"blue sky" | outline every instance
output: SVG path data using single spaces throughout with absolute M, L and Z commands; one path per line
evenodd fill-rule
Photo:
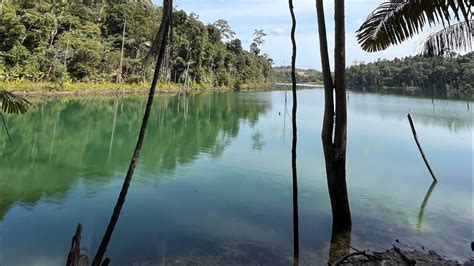
M 200 20 L 206 23 L 211 23 L 221 18 L 227 20 L 236 33 L 238 38 L 242 40 L 244 48 L 248 50 L 255 29 L 264 29 L 267 34 L 265 44 L 261 47 L 262 53 L 268 53 L 274 59 L 275 65 L 288 65 L 291 61 L 291 43 L 289 33 L 291 26 L 287 0 L 192 0 L 175 0 L 174 5 L 178 9 L 196 13 L 200 16 Z M 420 50 L 423 34 L 412 39 L 401 45 L 392 47 L 385 51 L 374 53 L 364 52 L 357 43 L 354 33 L 367 16 L 383 0 L 346 0 L 346 46 L 347 64 L 349 65 L 356 61 L 371 62 L 383 57 L 388 59 L 416 54 Z M 315 0 L 294 0 L 295 11 L 297 16 L 297 36 L 298 50 L 297 67 L 320 69 L 319 46 L 319 41 L 317 37 L 317 30 L 315 4 Z M 334 29 L 333 16 L 333 1 L 325 0 L 325 5 L 329 47 L 331 52 L 333 49 L 333 33 Z M 161 0 L 152 0 L 157 4 L 162 4 Z

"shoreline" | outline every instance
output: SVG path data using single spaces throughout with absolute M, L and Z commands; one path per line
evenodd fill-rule
M 66 84 L 61 88 L 51 83 L 45 83 L 23 82 L 18 83 L 0 82 L 0 90 L 4 89 L 20 96 L 37 97 L 58 97 L 81 96 L 101 96 L 144 95 L 148 95 L 150 85 L 146 83 L 138 84 L 130 84 L 102 83 L 98 84 L 90 83 L 74 83 Z M 241 85 L 237 88 L 208 86 L 205 84 L 198 84 L 190 88 L 186 89 L 179 84 L 171 84 L 159 83 L 156 89 L 156 95 L 175 95 L 209 93 L 216 93 L 236 91 L 267 91 L 274 87 L 274 83 L 248 84 Z

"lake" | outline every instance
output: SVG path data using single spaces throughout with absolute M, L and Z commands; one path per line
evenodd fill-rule
M 238 263 L 287 264 L 291 259 L 293 244 L 291 164 L 291 93 L 285 109 L 285 91 L 207 94 L 185 97 L 157 96 L 154 106 L 140 162 L 128 194 L 123 211 L 107 251 L 113 265 L 174 264 L 197 262 L 208 264 L 223 256 L 242 259 Z M 145 97 L 132 96 L 123 98 L 92 98 L 35 99 L 34 108 L 25 115 L 5 117 L 12 139 L 10 144 L 2 126 L 0 135 L 0 265 L 64 265 L 76 226 L 79 222 L 83 224 L 82 246 L 95 254 L 112 212 L 132 154 L 146 101 Z M 426 98 L 350 92 L 348 99 L 349 112 L 347 174 L 349 197 L 353 221 L 351 245 L 359 249 L 385 250 L 398 240 L 406 247 L 432 249 L 448 257 L 464 261 L 471 257 L 473 201 L 472 111 L 468 110 L 467 102 Z M 330 247 L 332 220 L 320 137 L 323 107 L 323 91 L 319 89 L 303 89 L 298 92 L 298 159 L 300 244 L 302 263 L 318 264 L 327 262 Z M 434 187 L 414 141 L 407 118 L 408 111 L 412 115 L 421 144 L 440 181 Z

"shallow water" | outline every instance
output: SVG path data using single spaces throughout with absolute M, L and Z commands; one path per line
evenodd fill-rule
M 293 244 L 290 146 L 291 142 L 290 116 L 291 98 L 288 93 L 288 113 L 285 112 L 285 91 L 210 94 L 181 98 L 160 95 L 156 99 L 140 163 L 107 253 L 114 265 L 129 265 L 135 263 L 157 263 L 213 254 L 246 243 L 263 248 L 265 256 L 291 257 Z M 84 228 L 82 245 L 94 255 L 107 225 L 123 181 L 135 143 L 146 99 L 142 97 L 119 98 L 73 98 L 36 100 L 34 109 L 25 115 L 5 117 L 14 142 L 9 143 L 4 131 L 0 129 L 0 265 L 64 265 L 76 224 L 81 222 Z M 472 164 L 472 114 L 465 101 L 435 100 L 402 96 L 349 92 L 349 115 L 347 180 L 353 220 L 351 245 L 360 249 L 368 248 L 380 250 L 391 246 L 396 239 L 411 246 L 435 250 L 443 255 L 466 261 L 471 255 L 473 201 Z M 300 243 L 302 262 L 325 262 L 328 256 L 332 222 L 320 136 L 323 106 L 323 93 L 321 89 L 299 90 L 298 145 Z M 431 184 L 431 178 L 416 147 L 406 116 L 408 112 L 412 114 L 422 146 L 439 179 L 430 196 L 426 196 Z

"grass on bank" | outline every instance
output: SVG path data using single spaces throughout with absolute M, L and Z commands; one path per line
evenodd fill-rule
M 139 83 L 135 84 L 127 83 L 110 83 L 112 82 L 100 83 L 85 82 L 75 83 L 65 83 L 61 85 L 49 82 L 42 82 L 20 81 L 8 82 L 0 81 L 0 90 L 5 90 L 14 92 L 29 93 L 35 94 L 40 93 L 73 93 L 107 93 L 124 91 L 130 93 L 144 93 L 148 91 L 150 87 L 150 83 Z M 266 90 L 271 88 L 271 84 L 267 83 L 256 83 L 254 84 L 246 84 L 240 85 L 236 88 L 224 87 L 216 87 L 212 85 L 204 84 L 193 84 L 188 90 L 188 92 L 213 91 L 237 91 L 241 90 L 246 91 Z M 169 83 L 159 83 L 157 86 L 157 91 L 163 93 L 176 93 L 184 91 L 184 88 L 182 84 Z

